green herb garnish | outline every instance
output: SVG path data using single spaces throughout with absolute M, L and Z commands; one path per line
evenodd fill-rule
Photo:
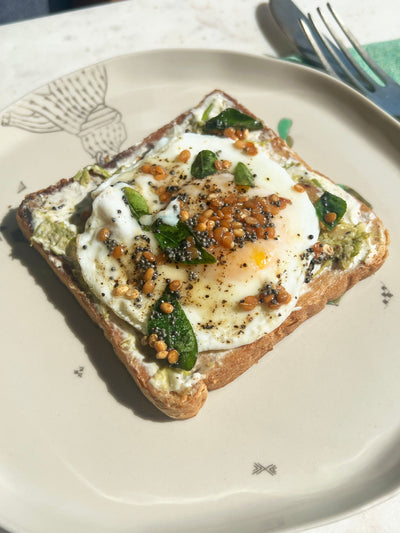
M 174 227 L 161 222 L 158 218 L 151 226 L 153 233 L 161 248 L 166 254 L 169 260 L 177 263 L 188 264 L 211 264 L 216 262 L 215 257 L 205 250 L 200 244 L 198 240 L 191 230 L 188 226 L 180 220 Z M 186 240 L 188 236 L 192 236 L 199 254 L 197 258 L 191 258 L 187 251 Z
M 131 211 L 135 218 L 139 220 L 141 216 L 149 214 L 149 210 L 146 201 L 140 193 L 129 187 L 124 187 L 123 190 Z
M 248 187 L 254 187 L 255 184 L 253 175 L 247 166 L 244 163 L 240 162 L 236 165 L 234 172 L 234 180 L 237 185 Z
M 159 337 L 159 332 L 162 331 L 162 338 L 166 344 L 169 350 L 176 349 L 180 355 L 178 361 L 174 366 L 178 367 L 184 370 L 191 370 L 195 364 L 197 357 L 198 350 L 197 341 L 193 329 L 180 304 L 176 293 L 172 292 L 167 285 L 164 292 L 160 298 L 155 304 L 148 320 L 147 331 L 148 336 L 155 332 Z M 170 303 L 173 307 L 172 313 L 168 314 L 161 311 L 161 304 L 165 302 Z
M 208 120 L 207 121 L 204 127 L 204 132 L 208 133 L 216 131 L 222 131 L 230 126 L 238 129 L 258 130 L 263 128 L 263 124 L 259 121 L 250 116 L 245 114 L 234 108 L 227 108 L 218 115 Z
M 146 202 L 142 195 L 130 187 L 124 187 L 123 190 L 127 201 L 133 215 L 138 221 L 142 228 L 147 231 L 151 231 L 156 239 L 160 247 L 166 254 L 168 260 L 172 262 L 187 264 L 208 264 L 215 263 L 216 259 L 202 247 L 198 240 L 188 225 L 181 221 L 174 225 L 170 225 L 163 222 L 161 218 L 158 218 L 150 225 L 140 224 L 141 217 L 150 213 Z M 198 257 L 193 257 L 188 251 L 189 245 L 186 238 L 192 236 L 198 253 Z
M 347 203 L 341 198 L 326 191 L 319 199 L 315 205 L 316 212 L 319 219 L 325 226 L 329 230 L 334 229 L 340 221 L 345 213 L 347 208 Z M 333 221 L 329 221 L 329 216 L 332 212 L 336 215 Z
M 215 163 L 218 159 L 215 153 L 209 150 L 201 150 L 197 155 L 191 166 L 191 174 L 196 178 L 201 179 L 205 178 L 210 175 L 212 175 L 216 173 Z
M 162 223 L 160 219 L 157 219 L 152 226 L 152 230 L 154 235 L 163 251 L 168 247 L 177 248 L 191 233 L 187 225 L 180 221 L 174 226 L 169 225 Z

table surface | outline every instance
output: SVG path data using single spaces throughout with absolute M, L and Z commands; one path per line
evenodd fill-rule
M 268 6 L 255 0 L 220 0 L 216 2 L 209 0 L 128 0 L 119 2 L 11 24 L 0 26 L 0 67 L 2 74 L 0 89 L 0 110 L 31 91 L 53 79 L 96 62 L 131 52 L 158 49 L 181 48 L 220 49 L 263 55 L 284 56 L 293 52 L 273 22 L 267 16 Z M 352 0 L 334 0 L 334 6 L 362 44 L 399 38 L 400 5 L 397 0 Z M 313 529 L 314 533 L 397 533 L 400 529 L 400 495 L 344 520 Z M 298 0 L 297 5 L 306 12 L 324 4 L 315 0 Z

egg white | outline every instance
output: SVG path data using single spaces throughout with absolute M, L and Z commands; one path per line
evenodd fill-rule
M 247 190 L 246 197 L 277 195 L 291 201 L 274 219 L 276 238 L 251 242 L 226 254 L 226 262 L 196 266 L 167 263 L 157 267 L 158 275 L 152 296 L 141 295 L 136 301 L 117 296 L 113 292 L 116 283 L 125 284 L 137 277 L 136 266 L 131 257 L 138 245 L 146 243 L 156 255 L 160 250 L 152 232 L 143 229 L 124 200 L 123 188 L 129 185 L 145 196 L 152 216 L 163 216 L 164 204 L 160 203 L 154 189 L 160 185 L 150 174 L 143 174 L 139 165 L 108 180 L 94 195 L 92 215 L 88 220 L 84 233 L 78 237 L 77 256 L 83 276 L 91 291 L 121 318 L 145 334 L 148 317 L 155 302 L 161 295 L 169 278 L 182 280 L 181 298 L 180 302 L 194 330 L 200 351 L 225 349 L 247 344 L 272 331 L 281 324 L 294 308 L 303 286 L 308 262 L 303 256 L 303 252 L 318 240 L 319 225 L 314 208 L 305 192 L 293 190 L 294 183 L 285 169 L 270 159 L 261 147 L 256 156 L 248 157 L 234 147 L 229 138 L 181 132 L 161 143 L 146 157 L 146 162 L 160 164 L 171 173 L 163 184 L 178 187 L 173 194 L 187 194 L 191 215 L 202 211 L 201 194 L 207 194 L 212 183 L 223 197 L 235 190 L 232 172 L 239 160 L 245 163 L 255 177 L 255 186 Z M 260 305 L 250 312 L 242 311 L 238 302 L 247 296 L 257 294 L 267 282 L 282 284 L 292 297 L 289 303 L 276 310 Z M 190 174 L 190 167 L 196 154 L 203 149 L 213 150 L 219 158 L 231 161 L 232 165 L 229 172 L 218 173 L 204 180 L 194 179 Z M 111 238 L 127 247 L 127 254 L 116 260 L 108 247 L 97 239 L 98 231 L 105 227 L 111 230 Z M 190 150 L 191 158 L 185 163 L 177 162 L 177 156 L 184 149 Z M 164 220 L 172 220 L 170 211 Z

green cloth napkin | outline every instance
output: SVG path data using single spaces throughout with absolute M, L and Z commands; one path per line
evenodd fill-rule
M 363 47 L 371 56 L 382 69 L 396 81 L 400 84 L 400 39 L 393 40 L 368 44 L 363 46 Z M 290 56 L 285 59 L 295 62 L 306 64 L 308 64 L 307 61 L 297 56 Z M 355 58 L 362 64 L 362 61 L 354 50 L 350 50 Z
M 395 40 L 368 44 L 364 47 L 371 56 L 382 69 L 397 82 L 400 83 L 400 38 Z

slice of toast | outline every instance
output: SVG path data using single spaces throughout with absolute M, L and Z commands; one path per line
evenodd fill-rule
M 382 223 L 367 205 L 348 193 L 304 162 L 285 142 L 234 99 L 221 91 L 216 90 L 202 100 L 199 105 L 188 111 L 101 167 L 93 166 L 83 169 L 73 178 L 63 180 L 45 189 L 28 195 L 20 205 L 17 215 L 19 225 L 24 235 L 40 253 L 90 316 L 103 330 L 105 335 L 145 396 L 159 409 L 171 418 L 186 419 L 196 415 L 206 400 L 208 391 L 224 386 L 244 372 L 305 320 L 323 309 L 327 302 L 338 298 L 352 286 L 381 267 L 388 253 L 389 236 Z M 243 155 L 245 162 L 251 160 L 253 146 L 282 168 L 300 195 L 305 192 L 318 211 L 325 193 L 344 201 L 347 207 L 344 214 L 334 212 L 333 216 L 341 219 L 339 223 L 325 219 L 327 213 L 319 213 L 320 235 L 314 236 L 313 245 L 305 248 L 302 259 L 306 268 L 295 303 L 274 327 L 260 332 L 256 339 L 246 343 L 234 342 L 231 349 L 231 339 L 226 339 L 226 345 L 201 344 L 213 348 L 200 350 L 193 366 L 189 369 L 179 367 L 175 361 L 161 358 L 161 352 L 174 352 L 174 346 L 168 346 L 166 350 L 155 350 L 147 336 L 142 336 L 147 324 L 135 325 L 112 307 L 99 291 L 93 290 L 84 274 L 77 250 L 77 242 L 87 230 L 85 223 L 90 226 L 94 200 L 106 186 L 112 187 L 121 182 L 135 182 L 135 172 L 154 162 L 148 173 L 151 191 L 157 190 L 161 205 L 159 209 L 173 203 L 176 179 L 163 175 L 164 170 L 155 171 L 154 159 L 174 137 L 184 132 L 225 137 L 233 143 Z M 216 124 L 216 119 L 226 109 L 238 110 L 248 118 L 233 127 L 229 123 Z M 251 177 L 249 183 L 237 182 L 242 197 L 251 187 Z M 165 251 L 153 246 L 152 252 L 165 261 Z M 240 307 L 236 301 L 232 308 L 235 313 L 245 313 L 245 303 Z M 234 171 L 226 166 L 221 170 L 233 176 Z M 246 121 L 251 118 L 249 137 Z M 109 254 L 114 254 L 114 248 L 109 244 Z M 266 296 L 257 297 L 262 304 Z M 142 219 L 136 212 L 135 217 L 141 223 Z M 279 291 L 272 294 L 276 301 Z M 185 309 L 185 297 L 180 300 Z M 194 178 L 185 174 L 185 180 Z M 182 155 L 182 165 L 187 164 Z M 246 317 L 253 312 L 249 309 Z M 328 218 L 332 213 L 328 208 Z

